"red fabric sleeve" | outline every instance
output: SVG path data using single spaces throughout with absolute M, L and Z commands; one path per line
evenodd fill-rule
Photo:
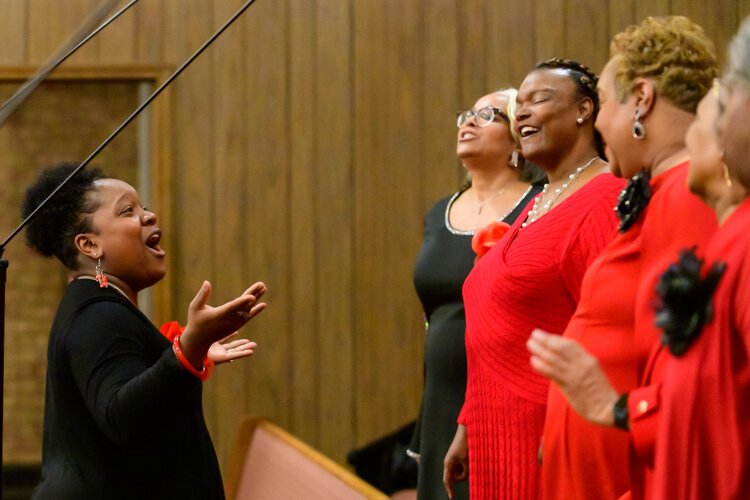
M 574 301 L 579 302 L 582 278 L 586 270 L 593 261 L 614 238 L 618 221 L 613 209 L 619 193 L 623 187 L 623 181 L 613 177 L 601 186 L 601 190 L 596 197 L 592 197 L 591 206 L 588 213 L 581 223 L 573 238 L 565 247 L 565 253 L 562 257 L 561 273 L 564 284 Z
M 628 402 L 630 421 L 630 431 L 633 447 L 641 462 L 653 468 L 654 451 L 657 435 L 659 417 L 661 412 L 660 405 L 661 383 L 657 383 L 652 385 L 636 388 L 629 393 Z

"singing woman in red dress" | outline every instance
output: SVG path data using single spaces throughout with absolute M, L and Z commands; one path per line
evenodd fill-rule
M 650 353 L 660 340 L 653 324 L 654 285 L 666 264 L 675 259 L 681 249 L 704 244 L 716 228 L 715 216 L 686 186 L 688 154 L 684 138 L 701 97 L 708 91 L 717 72 L 715 49 L 701 28 L 683 16 L 649 18 L 615 36 L 610 48 L 610 60 L 603 69 L 598 87 L 602 105 L 596 124 L 607 144 L 611 171 L 630 180 L 617 207 L 621 220 L 619 234 L 588 269 L 583 281 L 581 301 L 562 338 L 547 338 L 540 332 L 534 334 L 530 343 L 533 365 L 555 382 L 550 389 L 544 435 L 543 486 L 545 497 L 559 499 L 615 499 L 632 489 L 634 498 L 641 498 L 645 487 L 642 463 L 652 464 L 653 437 L 644 438 L 636 408 L 630 426 L 615 428 L 614 409 L 621 395 L 630 392 L 633 404 L 640 402 L 637 392 L 650 390 L 640 384 Z M 591 376 L 591 368 L 598 366 L 604 374 L 598 379 Z M 658 39 L 656 50 L 642 50 Z M 631 466 L 631 443 L 636 462 Z M 584 348 L 592 356 L 578 356 Z M 573 392 L 570 405 L 565 397 Z
M 480 259 L 466 280 L 463 291 L 467 322 L 466 339 L 468 375 L 465 403 L 459 418 L 459 426 L 446 458 L 444 481 L 450 494 L 451 484 L 468 476 L 472 500 L 540 498 L 538 452 L 543 426 L 548 386 L 544 378 L 532 372 L 525 344 L 533 328 L 541 323 L 553 331 L 562 331 L 573 313 L 580 296 L 581 279 L 586 269 L 615 234 L 616 218 L 612 208 L 624 183 L 608 173 L 593 127 L 598 107 L 595 76 L 588 68 L 572 61 L 553 59 L 540 64 L 523 80 L 517 99 L 518 129 L 524 156 L 546 170 L 550 182 L 500 241 Z

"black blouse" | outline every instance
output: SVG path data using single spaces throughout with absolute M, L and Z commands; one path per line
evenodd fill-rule
M 161 498 L 220 499 L 224 496 L 219 466 L 202 412 L 202 382 L 182 368 L 173 353 L 170 343 L 134 305 L 112 288 L 100 288 L 94 280 L 75 280 L 69 284 L 58 308 L 49 339 L 42 468 L 42 480 L 33 493 L 33 499 L 78 499 Z

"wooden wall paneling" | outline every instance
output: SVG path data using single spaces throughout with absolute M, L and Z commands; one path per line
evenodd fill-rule
M 530 31 L 536 40 L 536 52 L 535 63 L 542 60 L 553 57 L 566 57 L 567 51 L 567 30 L 565 10 L 567 1 L 557 0 L 534 0 L 534 30 Z
M 154 207 L 158 207 L 158 223 L 163 229 L 161 244 L 163 248 L 174 249 L 177 239 L 174 213 L 175 201 L 174 142 L 173 116 L 174 108 L 174 88 L 172 87 L 164 91 L 151 106 L 150 133 L 151 146 L 150 163 L 151 190 L 149 204 Z M 176 319 L 183 310 L 183 304 L 176 304 L 175 283 L 179 282 L 178 277 L 180 273 L 176 259 L 166 259 L 167 273 L 164 279 L 154 288 L 153 319 L 157 325 Z M 162 71 L 160 76 L 153 83 L 154 89 L 167 78 L 171 71 Z
M 487 3 L 494 0 L 478 0 L 471 2 L 459 2 L 458 10 L 459 28 L 459 63 L 458 68 L 460 81 L 459 92 L 460 107 L 464 109 L 471 107 L 478 97 L 485 94 L 487 90 L 487 75 L 489 63 L 487 50 L 488 46 L 487 35 L 489 27 L 487 16 Z
M 353 86 L 354 128 L 353 177 L 354 233 L 353 237 L 354 267 L 353 293 L 354 297 L 354 360 L 370 359 L 372 329 L 366 326 L 372 312 L 368 308 L 373 293 L 368 293 L 368 289 L 383 292 L 388 289 L 378 288 L 375 279 L 377 263 L 376 245 L 381 248 L 385 230 L 383 219 L 376 216 L 392 204 L 385 197 L 377 177 L 390 175 L 389 166 L 381 155 L 385 147 L 383 132 L 387 125 L 379 110 L 384 102 L 388 102 L 385 88 L 387 84 L 385 71 L 381 66 L 388 55 L 384 49 L 384 38 L 379 29 L 385 24 L 383 4 L 360 2 L 353 2 Z M 371 415 L 385 413 L 375 395 L 377 393 L 361 363 L 355 362 L 354 382 L 355 430 L 358 445 L 374 435 Z M 377 214 L 370 214 L 376 198 L 380 198 L 381 208 Z
M 567 37 L 566 50 L 563 57 L 569 58 L 585 64 L 598 73 L 608 59 L 609 33 L 609 18 L 607 4 L 598 0 L 566 0 L 566 7 L 565 11 L 567 30 Z
M 155 29 L 148 32 L 141 32 L 136 30 L 136 22 L 139 17 L 137 11 L 142 6 L 140 2 L 123 14 L 96 37 L 99 41 L 99 47 L 98 62 L 105 64 L 133 64 L 136 60 L 136 40 L 139 35 L 146 38 L 157 36 L 160 31 Z M 123 6 L 118 4 L 105 19 Z M 144 5 L 149 3 L 143 1 Z
M 265 299 L 270 307 L 247 328 L 246 335 L 259 343 L 257 354 L 246 363 L 247 413 L 266 416 L 285 429 L 290 429 L 292 410 L 291 393 L 292 342 L 305 342 L 307 332 L 297 328 L 295 311 L 291 309 L 290 273 L 291 245 L 295 242 L 290 213 L 290 137 L 291 121 L 297 117 L 289 104 L 288 53 L 288 28 L 289 6 L 287 1 L 277 0 L 273 2 L 256 2 L 242 21 L 247 36 L 245 55 L 247 127 L 246 185 L 247 199 L 245 203 L 247 226 L 245 234 L 244 255 L 248 263 L 249 281 L 262 280 L 270 287 Z
M 59 46 L 65 41 L 74 27 L 68 24 L 68 17 L 64 14 L 67 9 L 66 3 L 55 0 L 28 0 L 27 4 L 28 14 L 28 30 L 27 34 L 28 52 L 28 63 L 35 66 L 39 66 L 48 60 Z
M 455 117 L 459 110 L 472 106 L 473 102 L 462 103 L 459 99 L 459 88 L 461 64 L 459 60 L 459 4 L 451 0 L 435 0 L 423 2 L 424 34 L 422 44 L 424 63 L 422 99 L 423 116 L 419 125 L 423 130 L 423 161 L 421 165 L 421 200 L 422 216 L 439 199 L 453 192 L 457 189 L 465 172 L 456 158 L 456 136 Z
M 197 60 L 174 82 L 172 89 L 174 100 L 173 118 L 175 138 L 173 146 L 174 170 L 174 212 L 173 227 L 164 229 L 174 231 L 174 247 L 166 249 L 174 267 L 178 271 L 173 279 L 175 312 L 175 319 L 185 324 L 187 320 L 187 307 L 197 292 L 203 280 L 213 278 L 215 245 L 214 222 L 212 207 L 214 177 L 212 168 L 213 138 L 211 131 L 214 123 L 213 90 L 213 58 L 210 50 Z M 172 0 L 164 3 L 165 29 L 164 62 L 174 68 L 207 38 L 214 29 L 212 5 L 202 0 Z M 215 432 L 218 418 L 214 402 L 214 381 L 207 383 L 204 398 L 204 407 L 210 431 Z
M 166 18 L 164 17 L 166 0 L 152 0 L 148 2 L 140 2 L 135 8 L 134 17 L 135 19 L 134 60 L 139 63 L 144 64 L 157 64 L 163 62 L 163 46 L 172 42 L 172 39 L 165 39 L 164 35 Z
M 421 208 L 419 204 L 419 166 L 423 159 L 417 146 L 421 140 L 423 111 L 421 101 L 420 12 L 417 2 L 378 2 L 371 4 L 357 4 L 355 11 L 355 115 L 359 118 L 355 126 L 355 234 L 356 358 L 356 378 L 358 441 L 368 441 L 392 430 L 416 414 L 419 395 L 418 384 L 421 379 L 420 355 L 422 343 L 419 333 L 421 318 L 411 279 L 412 263 L 421 235 Z
M 627 27 L 641 21 L 635 17 L 635 4 L 630 1 L 608 1 L 609 9 L 608 8 L 609 25 L 609 33 L 607 47 L 607 59 L 609 59 L 609 44 L 615 35 L 623 30 Z M 592 68 L 599 74 L 603 67 Z
M 0 33 L 0 65 L 23 65 L 26 61 L 28 46 L 27 21 L 28 6 L 26 0 L 5 0 L 0 3 L 0 18 L 1 22 Z
M 488 42 L 487 57 L 488 72 L 487 77 L 487 91 L 495 90 L 510 86 L 518 88 L 522 80 L 535 63 L 536 46 L 533 34 L 534 2 L 518 2 L 514 0 L 500 0 L 489 3 L 487 7 L 487 15 L 488 21 L 486 38 Z
M 294 318 L 290 356 L 292 381 L 292 432 L 302 440 L 312 443 L 317 441 L 319 433 L 317 418 L 320 393 L 319 354 L 318 308 L 316 254 L 317 177 L 316 148 L 317 123 L 316 104 L 317 94 L 316 73 L 316 38 L 318 34 L 316 19 L 316 2 L 309 0 L 290 0 L 288 37 L 289 57 L 289 104 L 290 171 L 289 226 L 293 233 L 293 241 L 289 249 L 290 260 L 291 312 Z
M 206 5 L 206 1 L 194 0 L 189 3 L 182 0 L 160 0 L 163 14 L 162 30 L 158 38 L 162 39 L 159 61 L 176 67 L 179 62 L 188 56 L 190 49 L 197 49 L 200 44 L 199 40 L 203 33 L 208 37 L 210 18 L 204 17 L 193 21 L 197 24 L 203 23 L 206 27 L 197 34 L 190 37 L 191 34 L 186 32 L 190 27 L 187 23 L 188 15 L 192 17 L 200 14 L 202 12 L 196 12 L 196 1 Z M 145 32 L 139 20 L 139 39 L 144 35 L 140 34 Z M 188 40 L 194 40 L 195 48 L 188 44 Z M 204 9 L 209 7 L 204 5 Z M 200 62 L 196 61 L 194 65 Z
M 214 285 L 213 303 L 220 304 L 235 298 L 253 283 L 248 271 L 249 267 L 245 255 L 245 235 L 248 221 L 245 158 L 246 137 L 245 114 L 237 111 L 246 109 L 245 96 L 246 77 L 244 53 L 245 33 L 241 23 L 235 23 L 212 45 L 210 54 L 214 62 L 212 94 L 204 97 L 211 99 L 214 110 L 212 169 L 214 173 L 213 216 L 215 245 L 212 281 Z M 214 390 L 218 420 L 213 436 L 218 456 L 223 459 L 229 455 L 237 428 L 244 414 L 248 394 L 244 373 L 246 360 L 236 364 L 221 366 L 215 371 Z M 214 0 L 213 5 L 214 30 L 219 27 L 238 7 L 237 0 Z
M 633 0 L 635 7 L 635 23 L 639 23 L 643 19 L 648 16 L 663 16 L 672 14 L 671 5 L 671 0 Z
M 355 442 L 354 399 L 359 396 L 354 389 L 354 364 L 360 361 L 354 358 L 354 337 L 357 333 L 353 321 L 353 244 L 352 151 L 353 125 L 359 118 L 352 111 L 352 56 L 350 50 L 352 39 L 352 2 L 348 0 L 316 0 L 316 66 L 317 98 L 315 104 L 316 127 L 320 132 L 315 135 L 316 192 L 317 202 L 314 208 L 316 239 L 316 268 L 318 272 L 316 281 L 317 309 L 319 399 L 317 421 L 319 427 L 317 444 L 322 452 L 341 463 Z
M 54 45 L 47 57 L 51 56 L 57 48 L 67 41 L 69 38 L 101 4 L 101 0 L 70 0 L 58 1 L 60 0 L 48 2 L 48 8 L 50 3 L 58 3 L 62 5 L 62 17 L 65 28 L 58 40 Z M 88 65 L 100 63 L 102 55 L 102 40 L 104 35 L 116 24 L 123 20 L 122 17 L 99 34 L 103 36 L 97 36 L 92 39 L 83 47 L 74 54 L 66 63 L 72 65 Z M 106 18 L 117 9 L 114 7 L 104 16 Z
M 722 64 L 726 59 L 726 48 L 738 25 L 737 10 L 737 0 L 717 0 L 709 4 L 698 0 L 672 0 L 673 13 L 686 16 L 703 27 L 709 37 L 713 40 L 717 50 L 718 59 Z

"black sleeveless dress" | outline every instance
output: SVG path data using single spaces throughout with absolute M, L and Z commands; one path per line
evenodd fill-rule
M 451 205 L 463 192 L 458 192 L 437 202 L 425 216 L 423 242 L 416 259 L 414 270 L 415 287 L 424 309 L 427 328 L 424 353 L 424 390 L 420 413 L 409 450 L 420 455 L 418 482 L 418 498 L 423 499 L 448 499 L 442 484 L 443 460 L 456 432 L 457 418 L 464 401 L 467 372 L 464 338 L 465 316 L 462 295 L 462 284 L 473 267 L 475 255 L 471 248 L 472 231 L 461 231 L 451 227 L 448 218 Z M 516 205 L 502 220 L 512 224 L 525 207 L 541 190 L 541 186 L 536 185 L 529 188 Z M 455 485 L 455 500 L 468 499 L 468 481 Z

